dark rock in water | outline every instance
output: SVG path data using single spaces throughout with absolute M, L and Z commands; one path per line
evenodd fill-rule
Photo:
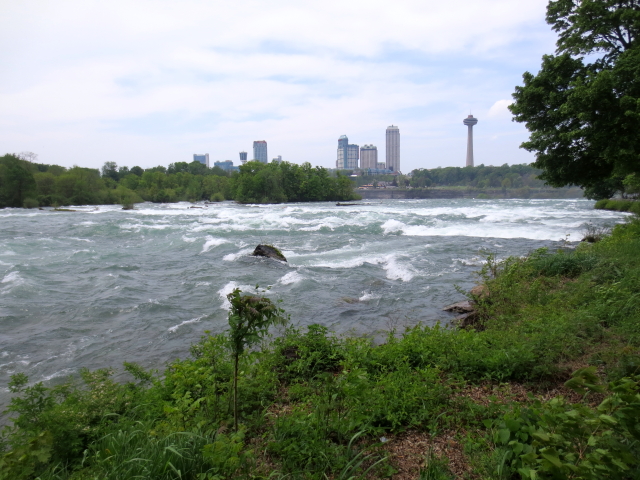
M 445 307 L 443 310 L 448 312 L 461 313 L 469 313 L 475 311 L 475 307 L 471 301 L 467 300 L 465 301 L 461 301 Z
M 261 256 L 275 259 L 281 261 L 287 262 L 287 260 L 283 254 L 277 248 L 270 245 L 263 245 L 261 244 L 256 247 L 252 255 L 255 256 Z

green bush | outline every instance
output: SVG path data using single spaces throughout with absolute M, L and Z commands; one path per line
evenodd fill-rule
M 595 209 L 605 209 L 609 200 L 607 199 L 601 199 L 596 202 L 594 206 Z
M 500 475 L 519 474 L 522 479 L 534 478 L 565 479 L 573 478 L 594 479 L 613 478 L 617 479 L 636 478 L 640 462 L 640 410 L 638 376 L 634 379 L 626 378 L 606 386 L 609 395 L 594 409 L 586 403 L 571 404 L 560 397 L 543 403 L 537 399 L 530 407 L 518 408 L 508 414 L 497 424 L 494 440 L 504 451 L 503 460 L 496 473 Z M 589 391 L 602 392 L 606 388 L 598 384 L 594 366 L 577 371 L 567 385 L 581 393 Z
M 217 192 L 212 195 L 211 196 L 210 200 L 214 202 L 221 202 L 225 200 L 224 196 L 221 192 Z
M 27 209 L 38 208 L 40 204 L 39 205 L 39 201 L 34 198 L 26 198 L 23 202 L 23 207 Z

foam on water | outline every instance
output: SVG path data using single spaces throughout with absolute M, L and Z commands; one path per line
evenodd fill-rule
M 283 285 L 288 285 L 300 282 L 305 278 L 296 271 L 293 271 L 286 274 L 278 280 L 278 284 L 279 283 Z
M 228 242 L 224 239 L 220 238 L 216 238 L 209 236 L 208 235 L 200 253 L 202 254 L 207 252 L 213 248 L 217 246 L 221 245 Z
M 226 261 L 233 261 L 237 260 L 237 259 L 247 255 L 252 252 L 253 252 L 253 249 L 249 248 L 245 249 L 243 249 L 235 253 L 231 253 L 224 256 L 223 255 L 223 260 Z
M 200 320 L 206 316 L 207 315 L 203 315 L 189 320 L 184 321 L 179 324 L 173 326 L 168 329 L 169 332 L 172 333 L 176 332 L 180 327 L 186 325 L 199 322 Z
M 381 298 L 381 295 L 370 293 L 372 292 L 363 292 L 363 294 L 359 299 L 360 302 L 366 302 L 374 300 L 377 300 Z

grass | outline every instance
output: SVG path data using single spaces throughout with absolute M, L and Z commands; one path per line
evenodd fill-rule
M 49 389 L 16 377 L 10 386 L 16 395 L 9 409 L 15 421 L 1 436 L 5 453 L 0 459 L 0 478 L 32 479 L 147 478 L 179 479 L 258 478 L 322 479 L 392 478 L 515 478 L 533 470 L 539 478 L 570 478 L 575 467 L 584 478 L 637 478 L 639 448 L 636 440 L 640 412 L 636 412 L 640 363 L 640 219 L 616 227 L 596 243 L 583 242 L 574 250 L 538 250 L 523 258 L 510 258 L 498 263 L 491 257 L 479 275 L 487 293 L 477 300 L 478 321 L 472 329 L 414 326 L 398 335 L 391 331 L 381 346 L 366 337 L 338 337 L 319 324 L 303 329 L 289 328 L 239 356 L 238 398 L 239 432 L 234 434 L 232 399 L 233 358 L 227 335 L 207 335 L 191 348 L 192 358 L 173 362 L 161 376 L 126 363 L 135 380 L 124 385 L 111 381 L 111 371 L 83 372 L 82 381 Z M 589 465 L 602 465 L 595 477 Z M 551 428 L 560 438 L 544 436 Z M 575 445 L 581 445 L 583 456 L 576 455 Z M 598 425 L 595 431 L 583 426 Z

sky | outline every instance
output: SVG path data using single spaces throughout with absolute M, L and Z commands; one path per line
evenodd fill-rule
M 338 137 L 347 134 L 350 143 L 377 145 L 381 162 L 385 160 L 385 129 L 397 124 L 401 135 L 401 170 L 465 165 L 467 130 L 462 121 L 470 112 L 480 121 L 474 128 L 475 164 L 491 165 L 530 163 L 535 157 L 518 146 L 529 137 L 525 126 L 512 122 L 507 107 L 524 71 L 538 72 L 542 55 L 554 52 L 556 36 L 544 20 L 547 0 L 448 0 L 393 0 L 253 1 L 83 0 L 22 0 L 18 2 L 3 1 L 0 11 L 0 153 L 36 152 L 40 163 L 99 168 L 107 161 L 145 168 L 193 159 L 193 153 L 209 153 L 211 161 L 231 159 L 238 165 L 240 151 L 252 152 L 253 140 L 267 140 L 269 159 L 279 155 L 287 161 L 335 168 Z

